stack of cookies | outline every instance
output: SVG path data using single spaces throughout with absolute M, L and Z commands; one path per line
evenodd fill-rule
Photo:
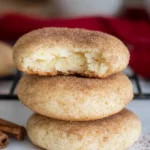
M 136 141 L 140 134 L 141 130 L 141 125 L 140 121 L 134 113 L 124 108 L 133 98 L 133 88 L 131 83 L 127 76 L 120 72 L 128 65 L 129 59 L 129 52 L 123 43 L 116 38 L 110 35 L 96 31 L 91 31 L 83 29 L 53 28 L 45 28 L 33 31 L 21 37 L 14 46 L 14 61 L 18 69 L 26 73 L 27 74 L 20 81 L 18 87 L 18 95 L 21 102 L 36 113 L 31 116 L 27 123 L 27 130 L 30 140 L 36 145 L 48 150 L 123 150 L 131 146 Z

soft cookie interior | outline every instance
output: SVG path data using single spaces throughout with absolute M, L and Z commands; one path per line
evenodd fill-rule
M 102 75 L 109 71 L 109 66 L 104 57 L 100 52 L 94 52 L 96 51 L 90 52 L 76 51 L 72 51 L 65 49 L 54 49 L 44 48 L 46 49 L 42 49 L 38 50 L 33 54 L 27 57 L 22 57 L 22 60 L 21 60 L 24 65 L 24 69 L 32 70 L 33 71 L 52 72 L 62 72 L 63 74 L 74 73 L 80 73 L 87 74 L 92 72 L 95 73 Z

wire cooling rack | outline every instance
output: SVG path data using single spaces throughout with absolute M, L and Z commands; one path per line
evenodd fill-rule
M 9 88 L 9 92 L 7 93 L 3 93 L 5 94 L 0 93 L 0 100 L 4 99 L 7 100 L 18 100 L 18 98 L 16 94 L 15 95 L 15 90 L 18 82 L 20 79 L 22 75 L 23 74 L 19 71 L 17 71 L 16 74 L 9 76 L 1 78 L 0 77 L 0 82 L 5 82 L 5 83 L 9 82 L 13 82 L 12 83 Z
M 16 89 L 17 84 L 20 79 L 22 75 L 23 74 L 19 71 L 17 71 L 16 74 L 11 76 L 0 78 L 0 84 L 1 82 L 5 83 L 4 82 L 6 83 L 9 82 L 13 83 L 9 86 L 9 90 L 8 92 L 3 94 L 1 92 L 0 95 L 0 100 L 18 100 L 18 98 L 15 91 Z M 144 93 L 142 92 L 142 88 L 140 84 L 140 78 L 135 74 L 132 75 L 128 77 L 130 78 L 133 83 L 134 81 L 134 88 L 136 88 L 137 89 L 135 93 L 134 94 L 134 99 L 150 99 L 150 92 L 148 93 Z

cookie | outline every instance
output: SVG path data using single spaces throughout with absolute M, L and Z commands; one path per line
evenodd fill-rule
M 14 62 L 13 64 L 12 51 L 12 47 L 8 44 L 4 42 L 0 41 L 0 77 L 9 75 L 13 73 L 15 69 Z
M 18 69 L 28 74 L 35 74 L 43 76 L 68 75 L 77 74 L 88 77 L 97 77 L 104 78 L 121 71 L 128 65 L 129 61 L 129 54 L 128 50 L 124 44 L 120 40 L 113 36 L 97 31 L 93 31 L 82 29 L 57 28 L 52 28 L 48 27 L 50 28 L 46 28 L 35 30 L 24 35 L 18 40 L 14 47 L 14 54 L 13 52 L 14 61 Z
M 29 139 L 36 145 L 47 150 L 123 150 L 129 148 L 138 138 L 141 132 L 141 123 L 140 121 L 135 114 L 130 111 L 126 109 L 123 109 L 122 111 L 117 114 L 114 115 L 100 120 L 83 122 L 70 122 L 57 120 L 46 117 L 41 115 L 35 114 L 31 116 L 27 123 L 27 131 Z
M 133 96 L 133 89 L 132 84 L 126 75 L 122 74 L 123 73 L 119 73 L 103 79 L 95 78 L 86 78 L 71 76 L 44 77 L 33 75 L 27 75 L 23 77 L 20 81 L 18 85 L 18 96 L 21 102 L 29 108 L 34 111 L 42 115 L 53 118 L 62 120 L 75 121 L 84 121 L 100 119 L 111 115 L 116 113 L 120 111 L 132 100 Z

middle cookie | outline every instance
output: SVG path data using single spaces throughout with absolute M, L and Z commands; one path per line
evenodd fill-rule
M 94 120 L 104 118 L 109 116 L 115 114 L 120 111 L 132 100 L 133 96 L 133 88 L 131 83 L 127 76 L 121 73 L 102 79 L 88 78 L 83 78 L 72 76 L 65 76 L 47 77 L 43 77 L 31 75 L 27 75 L 22 78 L 19 83 L 18 88 L 18 96 L 22 103 L 26 105 L 27 107 L 40 114 L 49 117 L 61 120 L 72 121 L 83 121 Z

